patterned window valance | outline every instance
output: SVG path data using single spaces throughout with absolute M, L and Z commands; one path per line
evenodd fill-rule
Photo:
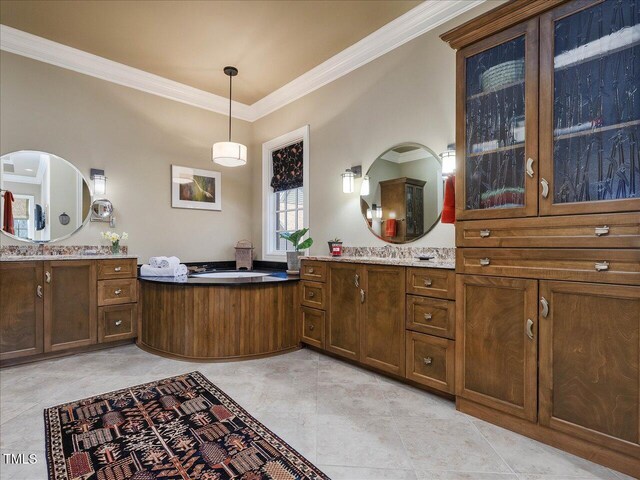
M 28 199 L 24 198 L 16 198 L 13 203 L 13 213 L 14 219 L 29 219 Z
M 295 188 L 299 188 L 303 186 L 303 141 L 298 142 L 276 150 L 272 151 L 272 160 L 273 176 L 271 180 L 271 187 L 277 192 Z

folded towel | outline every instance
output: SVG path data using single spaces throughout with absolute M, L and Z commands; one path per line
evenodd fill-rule
M 188 270 L 187 266 L 183 264 L 179 264 L 175 267 L 161 268 L 156 268 L 146 264 L 141 266 L 140 271 L 140 275 L 144 277 L 146 276 L 151 277 L 175 277 L 188 274 Z
M 156 257 L 151 257 L 149 261 L 149 266 L 156 268 L 166 268 L 175 267 L 180 264 L 180 258 L 173 256 L 169 257 L 163 256 Z

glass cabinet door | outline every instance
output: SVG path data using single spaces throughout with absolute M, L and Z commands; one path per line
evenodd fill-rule
M 574 1 L 549 12 L 541 17 L 540 92 L 540 152 L 542 161 L 540 179 L 540 213 L 544 215 L 628 211 L 640 210 L 640 0 L 608 0 L 600 2 Z
M 538 23 L 534 20 L 495 35 L 462 50 L 458 53 L 458 71 L 463 73 L 464 81 L 458 84 L 458 139 L 464 139 L 458 147 L 458 153 L 463 159 L 463 171 L 457 175 L 457 219 L 468 219 L 516 217 L 537 215 L 537 171 L 538 91 Z

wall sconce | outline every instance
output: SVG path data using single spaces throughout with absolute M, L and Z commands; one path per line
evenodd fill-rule
M 368 196 L 370 193 L 370 183 L 369 176 L 365 175 L 362 182 L 360 194 L 362 196 Z
M 346 169 L 344 173 L 341 174 L 342 178 L 342 187 L 343 193 L 353 193 L 355 189 L 355 179 L 362 175 L 362 166 L 354 166 L 349 169 Z
M 382 219 L 383 212 L 382 210 L 382 206 L 380 205 L 372 204 L 372 208 L 371 208 L 373 219 L 380 220 Z
M 93 182 L 94 191 L 94 195 L 106 195 L 106 184 L 107 178 L 104 174 L 104 170 L 96 169 L 91 168 L 90 173 L 90 177 Z
M 445 177 L 454 174 L 456 169 L 456 157 L 455 144 L 449 144 L 446 151 L 442 152 L 440 156 L 442 160 L 442 175 Z

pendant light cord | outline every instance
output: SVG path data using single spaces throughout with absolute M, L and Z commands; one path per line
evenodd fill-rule
M 232 77 L 233 76 L 229 75 L 230 82 L 230 86 L 229 91 L 230 89 L 229 98 L 229 142 L 231 142 L 231 121 L 232 97 Z

